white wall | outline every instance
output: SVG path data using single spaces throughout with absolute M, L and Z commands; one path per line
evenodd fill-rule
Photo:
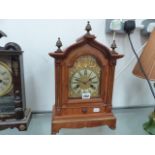
M 65 48 L 71 44 L 75 42 L 75 40 L 85 33 L 84 30 L 87 20 L 0 20 L 0 29 L 4 31 L 8 36 L 7 38 L 2 38 L 0 41 L 0 46 L 2 46 L 6 43 L 11 41 L 17 43 L 21 46 L 24 51 L 24 63 L 25 79 L 26 91 L 27 107 L 31 107 L 33 111 L 50 111 L 55 100 L 54 83 L 54 62 L 52 58 L 48 56 L 49 52 L 56 50 L 55 43 L 60 36 L 63 43 L 63 48 Z M 150 105 L 154 104 L 153 99 L 149 90 L 147 84 L 144 80 L 134 77 L 132 73 L 131 74 L 133 68 L 136 61 L 135 60 L 128 41 L 127 36 L 121 35 L 117 35 L 117 51 L 125 55 L 124 59 L 120 59 L 117 64 L 115 80 L 113 99 L 113 107 L 124 107 L 133 106 Z M 97 36 L 97 40 L 109 47 L 111 44 L 112 36 L 105 33 L 105 20 L 90 20 L 93 29 L 92 33 Z M 140 35 L 139 31 L 135 31 L 132 37 L 134 42 L 135 48 L 137 51 L 146 40 Z

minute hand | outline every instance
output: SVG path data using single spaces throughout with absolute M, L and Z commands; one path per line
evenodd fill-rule
M 97 77 L 95 76 L 91 78 L 86 82 L 86 83 L 94 79 L 95 78 Z
M 97 77 L 95 76 L 91 78 L 88 80 L 92 80 Z

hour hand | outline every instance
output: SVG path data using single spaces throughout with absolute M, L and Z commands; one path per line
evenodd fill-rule
M 91 81 L 95 78 L 97 77 L 95 76 L 91 78 L 85 83 L 87 83 Z
M 91 78 L 88 80 L 90 81 L 96 78 L 96 76 L 95 76 Z

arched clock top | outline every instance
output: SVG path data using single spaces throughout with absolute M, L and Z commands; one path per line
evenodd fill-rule
M 20 52 L 22 51 L 21 47 L 16 43 L 12 42 L 7 43 L 4 47 L 5 50 L 12 50 Z
M 50 56 L 55 58 L 56 59 L 60 59 L 60 58 L 62 59 L 68 57 L 69 54 L 70 56 L 70 53 L 76 49 L 83 47 L 87 45 L 98 50 L 99 51 L 108 59 L 110 60 L 113 59 L 115 60 L 123 57 L 123 55 L 119 54 L 115 51 L 112 49 L 110 49 L 104 45 L 95 40 L 96 37 L 93 35 L 89 33 L 86 33 L 86 34 L 78 39 L 77 39 L 76 43 L 73 44 L 64 50 L 61 50 L 60 48 L 62 45 L 61 40 L 60 42 L 60 38 L 57 42 L 57 45 L 60 45 L 61 43 L 61 46 L 56 46 L 59 48 L 54 52 L 49 53 Z
M 84 45 L 73 50 L 68 55 L 64 61 L 65 64 L 69 67 L 73 66 L 74 62 L 81 57 L 86 56 L 90 56 L 96 59 L 96 60 L 100 66 L 101 67 L 103 67 L 107 65 L 108 63 L 108 59 L 106 59 L 106 57 L 97 49 L 87 44 Z

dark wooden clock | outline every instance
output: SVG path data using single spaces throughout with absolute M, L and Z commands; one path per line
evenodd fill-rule
M 107 125 L 111 128 L 115 128 L 116 124 L 116 119 L 112 112 L 112 95 L 114 76 L 115 67 L 117 59 L 123 57 L 123 55 L 120 55 L 113 50 L 108 49 L 107 47 L 100 43 L 95 40 L 96 37 L 90 33 L 91 27 L 88 21 L 86 28 L 87 33 L 79 39 L 78 39 L 76 43 L 68 47 L 66 50 L 62 51 L 60 48 L 62 44 L 59 38 L 56 44 L 59 49 L 53 53 L 48 54 L 55 59 L 55 89 L 56 93 L 55 100 L 55 104 L 53 108 L 52 125 L 52 134 L 56 134 L 62 128 L 74 128 L 89 127 L 93 127 L 101 125 Z
M 23 52 L 18 44 L 12 42 L 8 42 L 4 47 L 0 47 L 0 129 L 10 128 L 14 128 L 15 127 L 22 131 L 27 129 L 31 117 L 31 113 L 30 109 L 26 109 L 25 93 L 24 88 L 24 84 L 23 63 Z M 1 30 L 0 34 L 0 38 L 7 35 L 5 35 Z

